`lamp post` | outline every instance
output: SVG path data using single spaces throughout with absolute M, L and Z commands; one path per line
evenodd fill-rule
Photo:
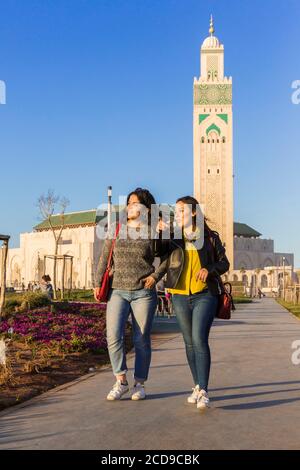
M 110 230 L 111 222 L 112 203 L 112 186 L 108 186 L 107 190 L 108 204 L 108 231 Z
M 283 300 L 285 300 L 285 264 L 286 258 L 284 257 L 282 258 L 283 268 Z

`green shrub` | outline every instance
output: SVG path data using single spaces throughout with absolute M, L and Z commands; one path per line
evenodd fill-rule
M 4 310 L 6 314 L 12 314 L 16 312 L 21 312 L 26 311 L 29 309 L 33 309 L 43 307 L 49 305 L 51 301 L 46 294 L 39 292 L 24 292 L 26 293 L 12 295 L 7 298 L 5 302 Z
M 12 298 L 6 300 L 4 309 L 6 313 L 12 313 L 16 311 L 16 308 L 20 307 L 21 303 L 22 303 L 22 299 L 20 298 Z
M 22 300 L 21 298 L 19 299 L 7 299 L 5 302 L 5 307 L 8 307 L 6 308 L 17 306 L 21 304 Z
M 51 304 L 51 301 L 47 295 L 43 293 L 37 292 L 26 292 L 22 297 L 22 301 L 20 307 L 19 306 L 19 311 L 25 311 L 29 309 L 33 309 L 43 307 Z

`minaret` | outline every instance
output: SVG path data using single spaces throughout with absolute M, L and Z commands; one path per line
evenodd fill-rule
M 212 15 L 210 21 L 209 35 L 202 44 L 200 57 L 201 67 L 201 74 L 199 78 L 194 77 L 193 136 L 194 162 L 194 195 L 203 207 L 205 215 L 209 218 L 208 223 L 212 229 L 217 230 L 226 247 L 226 252 L 230 262 L 230 269 L 233 269 L 233 166 L 232 143 L 232 78 L 224 77 L 224 47 L 214 35 L 214 26 Z

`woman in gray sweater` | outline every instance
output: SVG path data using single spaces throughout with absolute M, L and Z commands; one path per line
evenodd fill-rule
M 129 389 L 126 375 L 127 371 L 125 347 L 124 341 L 126 322 L 131 311 L 135 352 L 134 386 L 131 396 L 132 400 L 140 400 L 146 397 L 144 384 L 148 377 L 151 358 L 151 344 L 150 335 L 157 304 L 157 296 L 155 284 L 164 276 L 153 265 L 155 254 L 155 233 L 152 233 L 150 212 L 152 205 L 156 204 L 153 195 L 146 189 L 138 188 L 128 195 L 126 211 L 127 220 L 121 227 L 115 243 L 113 254 L 112 284 L 107 304 L 107 339 L 109 355 L 116 381 L 112 389 L 107 396 L 107 400 L 119 400 Z M 95 283 L 95 299 L 97 296 L 97 289 L 100 289 L 102 277 L 105 271 L 113 237 L 116 230 L 117 224 L 112 224 L 109 236 L 105 241 L 101 256 L 98 265 Z

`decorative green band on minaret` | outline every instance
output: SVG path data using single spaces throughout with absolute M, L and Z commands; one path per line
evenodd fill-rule
M 213 130 L 217 131 L 220 136 L 221 133 L 220 128 L 213 123 L 213 124 L 210 125 L 206 130 L 206 132 L 207 136 L 209 132 Z
M 199 124 L 201 124 L 201 122 L 205 120 L 209 115 L 210 114 L 199 114 Z
M 199 84 L 194 84 L 194 105 L 225 105 L 232 104 L 232 84 Z
M 221 118 L 227 125 L 228 123 L 228 114 L 217 114 L 217 116 Z

